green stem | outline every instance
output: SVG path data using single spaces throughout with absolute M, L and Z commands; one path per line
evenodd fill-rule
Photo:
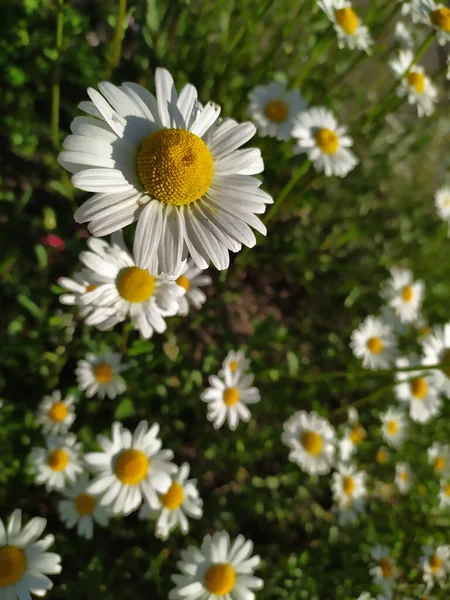
M 293 89 L 299 88 L 305 79 L 306 79 L 316 66 L 323 55 L 329 48 L 332 44 L 335 38 L 327 38 L 326 36 L 322 42 L 318 44 L 315 51 L 306 65 L 301 69 L 297 75 L 293 80 L 290 87 Z
M 118 65 L 120 61 L 122 43 L 124 35 L 125 29 L 125 23 L 124 23 L 126 15 L 127 0 L 119 0 L 119 4 L 114 35 L 112 46 L 112 49 L 110 61 L 109 60 L 111 69 L 115 69 Z
M 332 411 L 331 414 L 334 415 L 347 411 L 350 407 L 359 408 L 364 405 L 367 404 L 388 392 L 397 384 L 395 383 L 391 383 L 364 397 L 358 400 L 353 403 L 348 405 L 344 405 Z
M 54 65 L 52 87 L 51 129 L 51 138 L 55 148 L 59 148 L 59 120 L 60 98 L 60 62 L 63 39 L 64 11 L 63 13 L 64 0 L 58 0 L 57 11 L 56 36 L 55 48 L 56 54 Z

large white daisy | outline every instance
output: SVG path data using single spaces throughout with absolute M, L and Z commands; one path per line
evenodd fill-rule
M 344 178 L 358 164 L 358 160 L 349 148 L 353 145 L 353 140 L 347 135 L 346 128 L 339 126 L 332 112 L 324 108 L 312 108 L 303 112 L 296 118 L 292 133 L 297 141 L 293 152 L 300 153 L 306 153 L 317 171 L 324 172 L 326 176 L 336 175 Z
M 450 41 L 450 9 L 443 4 L 434 0 L 413 0 L 411 3 L 411 9 L 413 17 L 416 21 L 420 21 L 434 28 L 437 33 L 437 40 L 440 45 L 443 46 Z
M 202 270 L 197 267 L 194 262 L 190 259 L 185 266 L 176 280 L 176 284 L 185 290 L 185 294 L 177 299 L 179 306 L 177 315 L 185 316 L 189 315 L 190 305 L 199 310 L 207 299 L 206 295 L 200 288 L 212 284 L 212 278 L 204 274 Z
M 434 384 L 438 390 L 450 398 L 450 323 L 448 323 L 442 327 L 438 326 L 434 327 L 431 334 L 427 336 L 421 341 L 424 354 L 423 365 L 434 365 L 444 363 L 449 365 L 439 369 L 434 369 L 430 371 Z
M 149 429 L 147 421 L 141 421 L 133 433 L 124 427 L 118 422 L 114 422 L 112 426 L 112 440 L 102 435 L 97 436 L 97 441 L 103 452 L 88 453 L 85 457 L 85 462 L 93 472 L 98 474 L 87 489 L 88 494 L 101 495 L 99 502 L 101 506 L 108 506 L 114 514 L 129 514 L 139 508 L 144 498 L 152 508 L 157 508 L 161 505 L 158 495 L 167 493 L 172 483 L 171 476 L 178 469 L 171 461 L 174 453 L 170 450 L 161 450 L 162 443 L 158 436 L 159 425 L 155 424 Z
M 394 389 L 396 397 L 402 402 L 408 405 L 410 417 L 413 421 L 420 423 L 425 423 L 438 414 L 441 407 L 441 401 L 430 374 L 425 371 L 400 371 L 396 373 L 396 380 L 399 382 Z M 400 368 L 406 368 L 415 365 L 419 365 L 420 361 L 419 357 L 412 354 L 409 358 L 403 357 L 397 359 L 396 366 Z
M 17 509 L 10 516 L 7 527 L 0 519 L 0 600 L 30 600 L 30 593 L 37 596 L 42 597 L 53 587 L 53 582 L 46 576 L 61 573 L 60 555 L 46 551 L 54 542 L 54 536 L 50 534 L 39 540 L 47 524 L 46 519 L 38 517 L 32 518 L 22 530 L 22 515 L 21 510 Z
M 282 442 L 290 448 L 289 459 L 297 464 L 306 472 L 313 474 L 325 474 L 329 472 L 334 460 L 335 450 L 335 430 L 328 421 L 314 412 L 308 413 L 304 411 L 298 411 L 287 421 L 283 425 Z
M 414 276 L 411 270 L 397 267 L 392 267 L 390 271 L 391 278 L 384 282 L 381 288 L 380 296 L 388 301 L 389 305 L 401 322 L 408 323 L 418 320 L 423 300 L 425 286 L 422 281 L 414 281 Z
M 229 251 L 238 252 L 243 244 L 252 248 L 257 241 L 249 225 L 265 235 L 266 229 L 256 214 L 264 213 L 266 204 L 273 202 L 272 198 L 259 188 L 261 181 L 251 176 L 263 172 L 264 166 L 259 149 L 238 149 L 257 132 L 252 123 L 239 124 L 231 119 L 225 119 L 217 126 L 220 108 L 210 102 L 204 107 L 198 102 L 196 88 L 188 83 L 178 96 L 172 77 L 167 70 L 158 68 L 155 75 L 156 97 L 143 87 L 133 83 L 125 83 L 118 87 L 106 82 L 99 84 L 99 92 L 89 87 L 90 102 L 82 102 L 79 107 L 92 117 L 76 117 L 71 124 L 72 134 L 66 138 L 59 162 L 73 174 L 72 183 L 77 188 L 96 193 L 78 209 L 74 218 L 79 222 L 89 222 L 89 229 L 95 236 L 103 236 L 123 228 L 134 221 L 138 221 L 134 242 L 134 254 L 138 267 L 147 268 L 157 255 L 161 272 L 171 275 L 177 271 L 182 260 L 190 254 L 199 268 L 205 269 L 211 261 L 220 270 L 229 266 Z
M 42 426 L 42 431 L 45 435 L 49 434 L 60 435 L 65 435 L 72 425 L 75 419 L 75 413 L 74 408 L 75 396 L 69 395 L 63 400 L 59 390 L 55 390 L 50 396 L 45 396 L 38 407 L 36 418 L 36 422 Z
M 388 368 L 393 364 L 397 348 L 397 340 L 390 327 L 382 320 L 369 315 L 362 324 L 357 329 L 352 332 L 350 346 L 355 356 L 362 359 L 362 367 L 374 370 Z
M 205 536 L 200 550 L 195 547 L 191 546 L 181 552 L 181 561 L 176 563 L 182 574 L 173 575 L 172 579 L 176 587 L 169 592 L 168 600 L 213 600 L 217 597 L 221 600 L 249 600 L 255 597 L 253 591 L 263 587 L 263 581 L 253 575 L 254 569 L 261 563 L 258 555 L 251 556 L 253 548 L 252 542 L 239 535 L 232 543 L 227 532 L 223 531 Z
M 361 20 L 353 9 L 353 3 L 347 0 L 320 0 L 316 3 L 326 14 L 333 24 L 338 37 L 338 43 L 340 48 L 346 47 L 353 49 L 363 50 L 369 53 L 373 41 L 370 35 L 368 28 L 362 24 Z
M 47 490 L 58 489 L 63 489 L 68 482 L 74 482 L 82 469 L 80 462 L 80 445 L 73 434 L 67 434 L 65 437 L 49 436 L 45 438 L 45 448 L 38 447 L 32 448 L 30 455 L 30 466 L 32 471 L 35 475 L 35 482 L 38 484 L 45 484 Z
M 126 390 L 126 385 L 120 374 L 127 367 L 121 364 L 121 354 L 107 351 L 98 355 L 92 353 L 88 353 L 85 358 L 77 362 L 76 375 L 78 383 L 81 390 L 85 391 L 85 395 L 89 398 L 96 394 L 102 399 L 107 395 L 111 400 Z
M 412 50 L 402 50 L 396 58 L 389 63 L 396 77 L 401 80 L 396 93 L 401 97 L 406 96 L 409 104 L 417 106 L 417 113 L 419 117 L 430 116 L 434 111 L 438 95 L 436 87 L 432 83 L 430 78 L 426 75 L 423 67 L 415 64 L 409 69 L 414 57 Z
M 251 118 L 255 123 L 261 136 L 267 136 L 276 138 L 280 140 L 289 140 L 292 136 L 292 130 L 295 117 L 307 107 L 298 89 L 292 90 L 286 90 L 286 86 L 282 83 L 276 82 L 269 83 L 271 84 L 257 86 L 250 94 L 249 98 L 250 100 L 249 111 Z
M 156 510 L 151 508 L 147 503 L 144 503 L 139 513 L 139 517 L 142 519 L 157 517 L 155 533 L 156 537 L 165 540 L 169 537 L 170 532 L 178 526 L 183 534 L 187 534 L 189 530 L 189 526 L 188 517 L 198 519 L 202 517 L 203 512 L 202 508 L 203 502 L 199 495 L 197 487 L 197 481 L 194 479 L 189 479 L 190 466 L 185 462 L 172 476 L 172 482 L 170 487 L 166 493 L 159 496 L 161 507 Z

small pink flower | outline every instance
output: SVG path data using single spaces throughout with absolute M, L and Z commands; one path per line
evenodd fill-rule
M 55 249 L 62 252 L 65 248 L 65 244 L 64 240 L 60 237 L 56 235 L 52 234 L 48 234 L 48 235 L 43 237 L 39 239 L 39 243 L 46 247 L 50 247 Z

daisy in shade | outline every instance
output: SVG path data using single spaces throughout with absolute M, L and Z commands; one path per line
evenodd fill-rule
M 430 375 L 437 390 L 441 392 L 450 398 L 450 323 L 448 323 L 443 327 L 434 327 L 431 334 L 427 336 L 421 341 L 424 355 L 423 365 L 434 365 L 444 363 L 449 365 L 439 369 L 434 369 L 430 371 Z
M 46 576 L 61 573 L 60 555 L 47 551 L 54 541 L 54 536 L 50 534 L 39 540 L 47 524 L 46 519 L 38 517 L 32 518 L 22 530 L 22 513 L 17 508 L 10 517 L 6 528 L 0 519 L 0 600 L 30 600 L 30 594 L 42 597 L 53 587 L 53 582 Z
M 414 281 L 412 270 L 394 267 L 390 270 L 391 278 L 384 283 L 379 294 L 382 298 L 386 299 L 390 307 L 403 323 L 409 323 L 418 319 L 423 301 L 424 291 L 424 283 L 421 281 Z
M 84 317 L 88 315 L 90 311 L 90 307 L 86 303 L 82 304 L 80 299 L 87 293 L 93 291 L 97 287 L 88 281 L 90 274 L 89 270 L 83 270 L 74 274 L 73 278 L 63 277 L 59 278 L 58 281 L 59 285 L 65 290 L 65 293 L 61 294 L 59 299 L 62 304 L 79 307 L 80 316 Z
M 299 90 L 286 90 L 285 84 L 277 82 L 273 82 L 269 84 L 257 86 L 250 94 L 249 98 L 250 100 L 249 111 L 252 121 L 254 121 L 261 136 L 267 136 L 276 138 L 279 140 L 287 140 L 291 138 L 294 118 L 302 112 L 306 108 L 306 104 L 303 99 Z
M 344 429 L 343 437 L 339 442 L 339 449 L 340 459 L 344 462 L 350 460 L 357 450 L 358 446 L 362 443 L 366 436 L 366 432 L 359 421 L 359 415 L 357 409 L 350 407 L 348 410 L 348 422 Z
M 353 331 L 351 338 L 350 346 L 355 356 L 362 359 L 362 366 L 371 370 L 384 369 L 388 368 L 393 364 L 397 348 L 397 340 L 389 326 L 382 320 L 369 315 L 357 330 Z
M 434 111 L 437 100 L 438 93 L 436 88 L 426 74 L 423 67 L 419 65 L 414 65 L 410 68 L 414 58 L 414 53 L 410 50 L 403 50 L 399 53 L 398 57 L 390 62 L 391 69 L 397 78 L 401 80 L 396 93 L 401 97 L 407 96 L 408 103 L 417 107 L 417 113 L 419 117 L 430 116 Z
M 73 434 L 69 434 L 64 437 L 48 436 L 45 440 L 46 448 L 32 448 L 30 456 L 31 469 L 35 476 L 35 483 L 40 485 L 44 483 L 47 490 L 57 489 L 62 490 L 68 482 L 74 482 L 82 469 L 80 462 L 80 445 Z
M 449 232 L 450 230 L 450 186 L 445 186 L 436 191 L 435 198 L 435 205 L 438 216 L 449 225 Z
M 205 302 L 207 298 L 205 294 L 200 288 L 212 284 L 212 279 L 208 275 L 204 275 L 202 270 L 198 268 L 192 260 L 189 260 L 184 268 L 182 272 L 176 280 L 176 284 L 186 291 L 184 295 L 178 298 L 178 302 L 179 306 L 177 315 L 186 316 L 189 314 L 190 305 L 196 309 L 199 310 Z
M 357 471 L 355 465 L 340 465 L 337 470 L 332 476 L 331 488 L 333 492 L 333 498 L 336 503 L 343 506 L 353 502 L 355 500 L 364 498 L 367 492 L 365 480 L 366 480 L 366 473 L 362 471 Z
M 90 325 L 95 325 L 100 329 L 105 330 L 124 320 L 128 315 L 135 329 L 139 330 L 142 336 L 147 339 L 153 336 L 154 331 L 161 333 L 166 329 L 165 317 L 177 314 L 179 307 L 179 300 L 185 293 L 185 288 L 164 276 L 153 275 L 149 269 L 139 268 L 124 244 L 122 231 L 111 236 L 111 243 L 91 237 L 88 242 L 91 251 L 82 252 L 79 259 L 92 271 L 92 279 L 97 284 L 94 290 L 83 296 L 80 302 L 94 307 L 85 322 Z M 180 267 L 184 267 L 184 263 L 180 263 Z
M 392 597 L 390 593 L 394 584 L 394 580 L 396 572 L 395 562 L 391 556 L 389 548 L 384 545 L 375 545 L 372 550 L 372 557 L 376 564 L 370 571 L 370 573 L 373 577 L 375 583 L 379 585 L 383 590 L 385 594 L 389 594 L 389 597 Z
M 428 462 L 431 464 L 436 474 L 440 476 L 446 476 L 450 475 L 450 445 L 445 444 L 445 445 L 435 441 L 427 451 Z
M 411 49 L 414 45 L 414 41 L 412 35 L 407 27 L 403 21 L 397 21 L 395 29 L 395 39 L 398 45 L 404 49 Z
M 406 463 L 398 463 L 395 468 L 396 472 L 395 479 L 395 483 L 397 487 L 401 494 L 406 494 L 410 490 L 412 483 L 412 472 L 410 466 Z
M 319 172 L 324 172 L 327 177 L 334 175 L 344 177 L 358 164 L 358 160 L 349 149 L 353 144 L 353 140 L 346 134 L 346 128 L 339 126 L 332 112 L 324 108 L 312 108 L 303 112 L 296 118 L 292 134 L 296 138 L 297 142 L 294 148 L 295 153 L 306 153 L 309 160 L 313 162 L 314 168 Z
M 318 5 L 325 13 L 333 24 L 338 37 L 338 43 L 340 48 L 349 47 L 347 48 L 366 51 L 368 54 L 373 41 L 367 27 L 363 25 L 360 19 L 354 10 L 352 2 L 345 0 L 319 0 Z
M 392 407 L 390 407 L 385 413 L 380 415 L 382 423 L 381 433 L 384 439 L 390 446 L 397 447 L 402 444 L 406 436 L 407 421 L 403 411 Z
M 427 584 L 427 588 L 431 589 L 436 583 L 440 586 L 447 582 L 448 577 L 450 570 L 450 546 L 446 545 L 442 545 L 437 547 L 426 546 L 422 547 L 423 554 L 420 560 L 421 566 L 423 570 L 423 581 Z
M 450 507 L 450 480 L 447 478 L 440 482 L 439 500 L 439 504 L 440 508 L 446 508 Z
M 134 83 L 124 83 L 119 87 L 107 82 L 99 83 L 99 91 L 88 88 L 89 101 L 79 105 L 91 117 L 76 117 L 71 126 L 72 134 L 66 138 L 58 162 L 73 174 L 72 182 L 75 187 L 95 194 L 74 213 L 78 222 L 88 222 L 92 235 L 101 236 L 120 230 L 137 220 L 133 254 L 138 268 L 147 268 L 157 258 L 161 272 L 172 275 L 179 269 L 180 263 L 190 255 L 200 269 L 205 269 L 211 261 L 220 271 L 229 267 L 229 251 L 238 252 L 243 244 L 252 248 L 257 242 L 250 226 L 265 235 L 266 229 L 256 214 L 265 213 L 265 205 L 273 202 L 271 197 L 259 189 L 261 182 L 252 176 L 262 172 L 264 167 L 259 149 L 239 149 L 254 136 L 256 129 L 252 123 L 239 124 L 231 119 L 225 119 L 217 126 L 220 108 L 212 103 L 202 106 L 198 101 L 195 87 L 187 83 L 178 96 L 171 74 L 160 67 L 155 73 L 156 97 L 144 88 Z
M 121 365 L 121 354 L 108 351 L 98 355 L 89 352 L 83 360 L 78 361 L 76 371 L 77 382 L 81 390 L 85 391 L 85 395 L 89 398 L 96 394 L 102 399 L 106 396 L 113 400 L 118 394 L 122 394 L 126 389 L 126 385 L 119 373 L 128 367 Z
M 422 22 L 434 28 L 437 33 L 437 40 L 439 45 L 443 46 L 450 41 L 450 8 L 446 7 L 445 5 L 434 0 L 414 0 L 411 4 L 411 9 L 413 17 L 416 21 Z
M 332 506 L 331 512 L 337 515 L 339 524 L 343 526 L 354 523 L 362 513 L 364 513 L 366 509 L 365 505 L 365 501 L 362 497 L 357 499 L 348 499 Z
M 45 396 L 39 405 L 36 417 L 36 422 L 42 426 L 42 431 L 45 435 L 49 434 L 60 435 L 65 435 L 72 425 L 75 419 L 75 413 L 74 408 L 75 396 L 69 395 L 63 400 L 59 390 L 55 390 L 51 396 Z
M 213 375 L 209 377 L 210 387 L 205 390 L 201 395 L 201 400 L 208 404 L 207 419 L 213 423 L 214 428 L 218 429 L 223 425 L 226 419 L 230 429 L 235 430 L 239 424 L 239 420 L 246 422 L 250 421 L 251 415 L 247 405 L 257 403 L 261 400 L 258 388 L 253 386 L 254 376 L 250 374 L 241 375 L 240 373 L 232 375 L 229 371 L 225 371 L 223 379 Z
M 304 411 L 299 411 L 294 414 L 283 426 L 282 442 L 290 448 L 289 459 L 299 465 L 301 469 L 310 474 L 325 474 L 329 472 L 334 460 L 335 450 L 335 430 L 328 421 L 314 412 L 308 413 Z
M 196 519 L 200 519 L 203 514 L 202 506 L 203 502 L 199 495 L 197 487 L 197 481 L 194 479 L 189 479 L 190 466 L 185 462 L 172 476 L 172 482 L 170 487 L 166 493 L 159 496 L 161 504 L 161 508 L 157 510 L 151 509 L 145 502 L 140 510 L 139 517 L 145 519 L 157 516 L 156 529 L 155 536 L 166 541 L 171 531 L 178 527 L 185 536 L 189 530 L 188 517 Z
M 109 519 L 107 511 L 99 505 L 97 497 L 86 492 L 90 482 L 87 474 L 83 473 L 76 482 L 76 483 L 61 490 L 65 499 L 58 502 L 58 508 L 61 519 L 68 529 L 72 529 L 76 524 L 78 535 L 87 539 L 92 539 L 94 522 L 103 527 L 107 527 Z
M 239 377 L 247 371 L 250 367 L 250 360 L 246 358 L 244 351 L 240 350 L 236 351 L 231 350 L 228 353 L 222 364 L 222 368 L 219 373 L 220 377 L 224 377 L 226 372 L 234 376 Z
M 181 552 L 181 560 L 176 564 L 182 573 L 171 576 L 176 587 L 169 592 L 168 600 L 212 600 L 216 598 L 223 600 L 249 600 L 255 597 L 253 591 L 263 587 L 263 581 L 253 575 L 254 569 L 258 567 L 261 558 L 257 555 L 251 556 L 253 549 L 253 543 L 240 535 L 232 543 L 227 532 L 221 531 L 204 537 L 201 549 L 191 546 Z
M 432 377 L 425 371 L 400 371 L 396 373 L 396 379 L 398 383 L 394 389 L 396 397 L 403 403 L 409 405 L 409 415 L 412 420 L 419 423 L 426 423 L 440 412 L 441 402 L 437 391 L 434 387 Z M 420 359 L 417 355 L 412 355 L 408 358 L 404 357 L 397 359 L 396 364 L 397 368 L 405 368 L 420 364 Z
M 162 442 L 158 437 L 159 425 L 155 424 L 149 429 L 147 421 L 141 421 L 133 433 L 116 421 L 112 426 L 112 440 L 102 435 L 97 436 L 97 441 L 103 452 L 88 453 L 85 457 L 85 461 L 89 468 L 97 474 L 92 483 L 88 486 L 87 493 L 95 495 L 101 495 L 99 502 L 101 506 L 108 506 L 114 514 L 129 514 L 139 508 L 144 498 L 152 508 L 157 508 L 161 505 L 158 494 L 166 494 L 172 484 L 171 475 L 176 472 L 177 468 L 171 461 L 174 453 L 170 450 L 161 450 Z

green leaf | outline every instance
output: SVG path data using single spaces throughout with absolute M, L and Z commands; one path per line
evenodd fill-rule
M 40 244 L 39 244 L 35 246 L 35 250 L 38 260 L 40 270 L 44 270 L 47 266 L 48 262 L 47 258 L 47 254 L 45 248 Z
M 289 374 L 292 378 L 294 376 L 298 373 L 299 365 L 299 361 L 298 357 L 294 352 L 290 351 L 288 351 L 287 356 L 288 370 Z
M 44 315 L 42 309 L 38 307 L 36 303 L 29 298 L 23 294 L 20 294 L 17 298 L 19 304 L 35 317 L 39 320 L 42 320 Z
M 136 412 L 134 405 L 130 398 L 126 397 L 127 398 L 122 399 L 116 408 L 114 415 L 115 419 L 121 420 L 133 416 Z

